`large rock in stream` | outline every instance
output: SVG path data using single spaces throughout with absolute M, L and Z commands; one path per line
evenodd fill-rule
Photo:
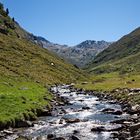
M 17 128 L 26 127 L 33 127 L 34 126 L 32 122 L 23 120 L 19 120 L 21 121 L 16 122 L 16 126 Z
M 103 126 L 95 126 L 90 130 L 93 132 L 100 132 L 104 131 L 108 132 L 115 131 L 119 131 L 124 128 L 123 127 L 122 125 L 117 127 L 111 128 L 107 128 Z
M 138 130 L 139 128 L 140 130 L 140 122 L 135 124 L 134 124 L 129 127 L 130 132 L 133 132 Z
M 104 113 L 116 115 L 122 115 L 123 112 L 121 110 L 117 110 L 109 108 L 105 108 L 107 109 L 103 109 L 102 112 Z
M 77 136 L 73 135 L 72 135 L 71 139 L 74 140 L 80 140 Z
M 65 118 L 65 122 L 68 123 L 76 123 L 80 122 L 80 119 L 76 118 Z

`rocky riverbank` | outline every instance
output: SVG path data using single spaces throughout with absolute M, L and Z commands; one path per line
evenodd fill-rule
M 9 137 L 15 133 L 16 133 L 20 130 L 31 127 L 35 127 L 34 126 L 38 120 L 39 117 L 48 116 L 50 116 L 52 111 L 55 106 L 61 105 L 65 103 L 66 101 L 63 100 L 63 98 L 61 98 L 56 95 L 53 98 L 53 100 L 49 100 L 48 98 L 44 97 L 44 100 L 47 100 L 49 102 L 49 106 L 44 106 L 44 108 L 40 108 L 34 109 L 30 112 L 33 112 L 28 114 L 22 114 L 25 116 L 21 119 L 16 119 L 10 122 L 6 123 L 0 122 L 0 139 L 4 140 L 8 137 L 7 136 Z M 20 138 L 23 139 L 25 138 Z
M 139 105 L 135 105 L 133 106 L 127 102 L 118 99 L 114 99 L 115 96 L 110 96 L 114 93 L 108 94 L 103 92 L 91 91 L 85 91 L 81 89 L 75 89 L 73 86 L 66 85 L 62 86 L 56 86 L 51 88 L 51 92 L 56 96 L 52 102 L 52 108 L 49 110 L 45 108 L 40 115 L 45 117 L 41 117 L 36 121 L 31 122 L 29 121 L 24 121 L 30 125 L 26 125 L 27 128 L 19 129 L 11 129 L 1 131 L 0 136 L 2 140 L 29 140 L 27 139 L 40 140 L 48 139 L 55 140 L 85 140 L 109 140 L 113 139 L 124 140 L 136 140 L 140 138 L 140 130 Z
M 137 95 L 140 94 L 140 88 L 125 88 L 121 89 L 120 87 L 109 92 L 108 91 L 106 92 L 91 91 L 85 90 L 90 94 L 96 96 L 101 100 L 110 100 L 108 101 L 112 104 L 120 104 L 122 108 L 122 112 L 116 112 L 109 108 L 102 111 L 105 113 L 109 113 L 121 115 L 122 113 L 126 113 L 130 115 L 130 117 L 126 119 L 119 119 L 116 121 L 112 121 L 112 123 L 115 123 L 120 124 L 123 126 L 121 130 L 117 131 L 120 133 L 114 133 L 112 134 L 112 138 L 116 138 L 120 140 L 140 140 L 140 105 L 135 102 L 134 101 L 134 97 L 135 99 Z M 77 89 L 78 92 L 83 92 L 85 91 L 81 89 L 79 90 Z M 102 127 L 101 131 L 109 131 L 107 130 L 103 128 Z

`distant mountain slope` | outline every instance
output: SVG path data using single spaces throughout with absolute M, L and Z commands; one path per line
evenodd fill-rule
M 123 37 L 118 41 L 109 46 L 109 47 L 102 52 L 96 56 L 93 62 L 89 64 L 89 70 L 91 71 L 102 72 L 119 71 L 124 72 L 122 71 L 131 72 L 136 72 L 134 71 L 140 72 L 140 35 L 140 28 L 138 28 L 129 34 Z
M 106 48 L 111 44 L 110 42 L 102 41 L 97 41 L 97 42 L 93 40 L 87 40 L 75 46 L 71 47 L 69 47 L 65 45 L 54 44 L 44 39 L 45 38 L 38 37 L 37 40 L 40 44 L 41 43 L 44 48 L 46 48 L 51 51 L 58 54 L 60 56 L 65 59 L 69 62 L 79 67 L 84 67 L 87 63 L 91 62 L 98 53 L 102 51 Z
M 2 7 L 0 7 L 0 75 L 25 77 L 42 83 L 59 83 L 66 82 L 75 81 L 76 79 L 83 78 L 82 73 L 81 71 L 70 64 L 67 64 L 64 60 L 53 54 L 46 49 L 39 46 L 38 44 L 37 37 L 27 32 L 18 25 L 19 24 L 14 21 L 15 20 L 10 18 L 6 12 L 4 11 Z

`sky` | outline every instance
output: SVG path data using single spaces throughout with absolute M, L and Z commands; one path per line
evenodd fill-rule
M 88 40 L 98 40 L 115 41 L 122 37 L 123 35 L 127 34 L 136 28 L 140 26 L 140 0 L 0 0 L 4 4 L 5 8 L 8 8 L 10 12 L 10 16 L 15 18 L 15 19 L 23 28 L 32 33 L 38 36 L 41 36 L 52 42 L 60 44 L 66 44 L 72 46 L 78 44 L 83 41 Z

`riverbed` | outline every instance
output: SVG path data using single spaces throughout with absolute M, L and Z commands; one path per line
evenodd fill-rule
M 71 88 L 71 86 L 69 85 L 62 85 L 60 86 L 55 86 L 51 88 L 52 93 L 67 101 L 67 103 L 63 104 L 63 103 L 56 106 L 53 109 L 50 116 L 40 117 L 37 122 L 34 123 L 34 127 L 26 128 L 27 129 L 22 129 L 22 131 L 18 131 L 13 135 L 11 135 L 4 139 L 5 140 L 14 140 L 18 138 L 19 136 L 33 140 L 47 140 L 45 139 L 61 140 L 112 140 L 113 138 L 114 133 L 117 134 L 118 132 L 117 130 L 121 129 L 121 124 L 114 123 L 110 123 L 116 120 L 118 120 L 129 117 L 127 113 L 122 113 L 118 114 L 113 112 L 122 112 L 122 110 L 121 105 L 112 102 L 107 100 L 101 100 L 97 97 L 86 92 L 82 91 L 80 92 L 75 89 Z M 115 139 L 117 140 L 117 138 L 114 138 Z

